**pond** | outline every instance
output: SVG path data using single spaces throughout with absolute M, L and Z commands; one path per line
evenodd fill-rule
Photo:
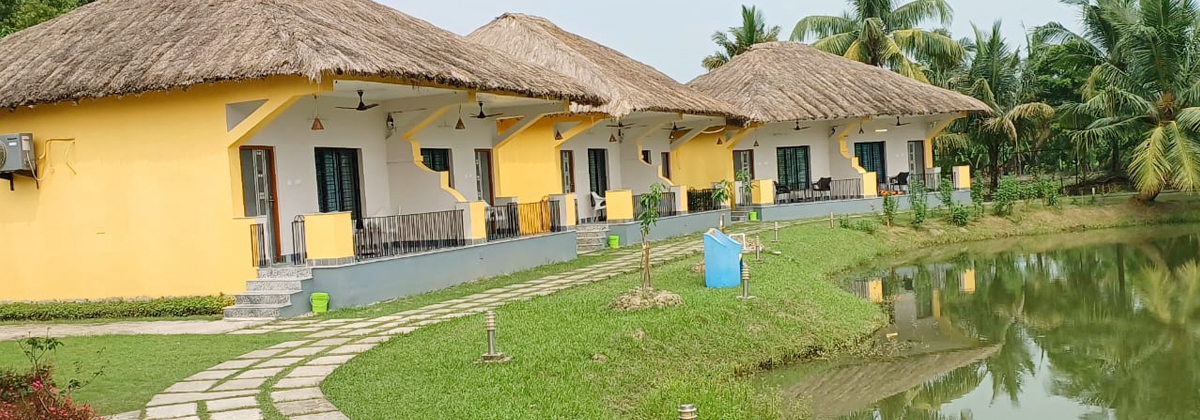
M 1020 419 L 1151 420 L 1200 419 L 1200 226 L 1172 227 L 1031 238 L 953 247 L 882 262 L 847 279 L 848 290 L 882 305 L 894 323 L 879 333 L 882 340 L 899 346 L 901 356 L 803 366 L 767 373 L 762 381 L 781 388 L 786 402 L 805 401 L 817 419 L 910 419 L 999 420 Z

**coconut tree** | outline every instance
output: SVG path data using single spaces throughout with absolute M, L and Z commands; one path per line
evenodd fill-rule
M 1049 134 L 1049 125 L 1055 114 L 1054 108 L 1042 102 L 1021 102 L 1022 85 L 1019 75 L 1021 60 L 1019 53 L 1007 44 L 1001 33 L 1001 22 L 997 21 L 988 32 L 974 26 L 974 38 L 963 41 L 968 52 L 967 61 L 950 80 L 949 84 L 957 90 L 981 100 L 991 108 L 990 112 L 971 115 L 954 123 L 948 130 L 936 139 L 940 148 L 952 150 L 981 150 L 994 191 L 1001 174 L 1002 154 L 1015 155 L 1021 141 L 1034 141 Z
M 1135 0 L 1060 0 L 1061 3 L 1076 6 L 1079 10 L 1079 21 L 1083 31 L 1075 32 L 1067 29 L 1065 25 L 1054 21 L 1033 30 L 1031 45 L 1046 45 L 1051 52 L 1046 61 L 1058 71 L 1067 73 L 1090 72 L 1097 66 L 1108 64 L 1119 69 L 1126 69 L 1126 56 L 1118 47 L 1121 33 L 1117 28 L 1117 22 L 1124 20 L 1134 12 Z M 1106 144 L 1078 144 L 1079 147 L 1093 150 L 1107 148 L 1110 161 L 1109 170 L 1112 175 L 1119 175 L 1123 169 L 1124 150 L 1130 147 L 1131 137 L 1114 137 L 1107 139 Z
M 705 57 L 702 61 L 703 67 L 710 71 L 720 67 L 729 62 L 732 58 L 749 50 L 754 44 L 777 41 L 782 29 L 778 26 L 767 26 L 762 12 L 755 7 L 748 7 L 744 5 L 741 8 L 742 25 L 738 27 L 731 27 L 727 32 L 717 31 L 712 35 L 712 39 L 720 49 L 712 55 Z
M 1194 0 L 1139 0 L 1126 15 L 1114 16 L 1112 22 L 1118 34 L 1117 48 L 1126 60 L 1124 68 L 1112 63 L 1101 63 L 1094 68 L 1084 90 L 1083 103 L 1063 105 L 1064 118 L 1086 128 L 1072 132 L 1077 141 L 1087 143 L 1133 138 L 1135 143 L 1129 170 L 1140 201 L 1151 202 L 1166 188 L 1174 187 L 1191 191 L 1200 190 L 1200 69 L 1197 52 L 1200 44 L 1197 40 L 1197 6 Z
M 849 9 L 839 16 L 819 15 L 805 17 L 797 23 L 791 35 L 793 41 L 815 40 L 813 47 L 851 59 L 876 66 L 888 68 L 908 77 L 927 82 L 928 78 L 918 60 L 959 62 L 966 53 L 962 45 L 956 42 L 944 31 L 928 31 L 917 27 L 928 21 L 934 21 L 942 25 L 949 25 L 953 16 L 953 10 L 946 0 L 914 0 L 900 6 L 892 0 L 848 0 Z

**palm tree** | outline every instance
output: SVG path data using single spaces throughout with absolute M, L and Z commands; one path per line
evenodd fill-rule
M 1119 48 L 1120 33 L 1117 29 L 1116 21 L 1131 14 L 1136 0 L 1058 0 L 1062 3 L 1078 7 L 1083 31 L 1077 34 L 1056 21 L 1033 29 L 1031 44 L 1051 46 L 1055 47 L 1053 57 L 1047 57 L 1057 68 L 1072 72 L 1089 71 L 1102 64 L 1109 64 L 1118 69 L 1126 69 L 1126 57 Z M 1128 148 L 1130 138 L 1109 138 L 1106 146 L 1110 153 L 1110 174 L 1119 175 L 1122 168 L 1122 151 Z M 1098 146 L 1094 144 L 1079 144 L 1086 149 Z
M 727 32 L 717 31 L 712 36 L 712 40 L 720 47 L 718 51 L 702 60 L 703 67 L 710 71 L 720 67 L 729 62 L 732 58 L 749 50 L 754 44 L 777 41 L 782 28 L 778 26 L 767 27 L 762 12 L 755 7 L 748 7 L 744 5 L 741 7 L 742 27 L 731 27 Z
M 1200 188 L 1200 63 L 1198 54 L 1197 7 L 1194 0 L 1138 0 L 1126 13 L 1106 13 L 1117 34 L 1117 43 L 1114 48 L 1122 55 L 1125 67 L 1107 61 L 1095 66 L 1085 87 L 1082 103 L 1064 105 L 1063 112 L 1068 122 L 1085 128 L 1073 132 L 1074 138 L 1082 144 L 1131 138 L 1135 140 L 1129 171 L 1142 202 L 1151 202 L 1165 189 L 1171 187 L 1194 191 Z
M 808 16 L 798 22 L 790 37 L 794 41 L 803 41 L 811 37 L 818 39 L 812 45 L 816 48 L 851 59 L 876 66 L 888 68 L 908 77 L 926 82 L 930 81 L 917 60 L 960 62 L 965 55 L 964 48 L 943 31 L 927 31 L 916 27 L 926 21 L 934 20 L 943 25 L 947 25 L 952 21 L 953 10 L 945 0 L 915 0 L 897 7 L 892 0 L 848 0 L 849 9 L 840 16 Z
M 964 150 L 974 147 L 982 149 L 986 159 L 986 165 L 994 191 L 1001 173 L 1002 152 L 1015 155 L 1021 140 L 1034 141 L 1049 134 L 1048 128 L 1055 115 L 1054 108 L 1042 102 L 1020 103 L 1022 86 L 1018 72 L 1021 65 L 1020 55 L 1009 46 L 1001 34 L 1001 23 L 997 20 L 989 32 L 985 32 L 974 26 L 974 40 L 964 40 L 968 61 L 948 82 L 951 86 L 988 104 L 992 109 L 987 114 L 974 114 L 953 124 L 947 132 L 938 137 L 939 148 Z

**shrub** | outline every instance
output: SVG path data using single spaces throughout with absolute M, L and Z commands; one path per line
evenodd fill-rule
M 213 296 L 170 298 L 162 298 L 146 300 L 135 300 L 117 299 L 98 301 L 20 303 L 0 304 L 0 321 L 33 321 L 116 318 L 163 317 L 178 317 L 221 314 L 225 307 L 233 305 L 234 299 L 229 296 L 219 295 Z
M 942 208 L 949 209 L 955 205 L 953 198 L 953 194 L 955 190 L 951 176 L 944 176 L 939 183 L 938 193 Z
M 0 420 L 92 420 L 98 418 L 87 404 L 77 404 L 70 398 L 69 394 L 87 384 L 74 379 L 61 388 L 53 379 L 51 365 L 43 360 L 46 354 L 53 351 L 62 344 L 57 339 L 32 337 L 21 342 L 21 348 L 32 365 L 26 373 L 9 370 L 0 371 Z M 93 378 L 101 373 L 96 372 Z
M 870 234 L 874 234 L 878 232 L 879 226 L 875 221 L 868 219 L 852 219 L 846 216 L 843 216 L 838 219 L 839 227 L 843 229 L 854 230 L 864 232 Z
M 925 224 L 925 219 L 929 212 L 929 195 L 925 188 L 925 184 L 921 182 L 915 182 L 909 186 L 908 201 L 908 205 L 912 207 L 913 217 L 913 227 L 920 227 Z
M 971 216 L 970 212 L 965 206 L 954 205 L 949 208 L 949 215 L 948 220 L 953 226 L 964 227 L 969 224 Z
M 971 198 L 976 217 L 982 217 L 985 212 L 985 208 L 986 188 L 981 178 L 977 178 L 972 182 L 971 189 Z
M 885 222 L 889 227 L 893 225 L 898 208 L 897 199 L 892 195 L 885 195 L 883 198 L 883 210 Z
M 1049 207 L 1058 207 L 1059 203 L 1059 189 L 1051 179 L 1045 178 L 1037 180 L 1037 188 L 1039 197 L 1043 199 L 1045 205 Z
M 1033 182 L 1026 182 L 1016 181 L 1018 186 L 1017 190 L 1020 200 L 1024 201 L 1026 205 L 1029 205 L 1032 200 L 1041 198 L 1040 193 L 1041 193 L 1036 180 Z
M 1004 177 L 999 181 L 997 189 L 994 193 L 993 198 L 993 211 L 996 216 L 1008 216 L 1012 214 L 1013 207 L 1016 201 L 1022 197 L 1022 186 L 1018 181 L 1011 177 Z

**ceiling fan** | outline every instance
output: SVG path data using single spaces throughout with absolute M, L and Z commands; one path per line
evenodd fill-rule
M 484 104 L 481 100 L 478 103 L 480 110 L 478 114 L 473 116 L 473 118 L 481 119 L 485 119 L 498 116 L 504 115 L 503 113 L 499 113 L 489 114 L 485 113 L 484 108 Z
M 336 108 L 343 109 L 359 111 L 365 111 L 379 106 L 379 104 L 365 104 L 363 99 L 364 91 L 359 89 L 357 92 L 359 99 L 357 107 L 338 107 Z
M 799 131 L 806 130 L 812 128 L 811 126 L 806 126 L 802 127 L 800 124 L 799 120 L 797 120 L 794 128 L 793 131 Z
M 626 123 L 620 121 L 619 119 L 615 125 L 611 124 L 606 126 L 612 128 L 617 128 L 621 130 L 637 127 L 641 127 L 640 126 L 632 124 L 624 124 Z
M 671 126 L 669 128 L 665 127 L 663 129 L 667 131 L 674 132 L 678 132 L 690 130 L 688 127 L 682 127 L 673 122 Z
M 912 124 L 910 123 L 901 123 L 901 117 L 897 116 L 897 121 L 896 126 L 899 127 L 900 127 Z

